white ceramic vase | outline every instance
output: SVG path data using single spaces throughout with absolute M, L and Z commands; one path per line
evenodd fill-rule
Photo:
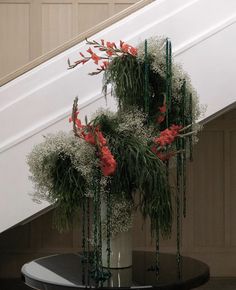
M 132 229 L 128 230 L 130 231 L 118 233 L 115 237 L 111 237 L 110 244 L 110 267 L 108 268 L 126 268 L 132 266 Z M 103 267 L 108 267 L 107 262 L 107 240 L 103 240 L 102 243 L 102 259 Z

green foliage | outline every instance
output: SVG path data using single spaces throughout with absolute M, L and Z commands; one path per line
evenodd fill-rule
M 42 200 L 46 200 L 54 204 L 56 208 L 54 218 L 54 226 L 60 231 L 69 229 L 72 223 L 74 215 L 79 211 L 84 199 L 89 195 L 89 185 L 93 177 L 92 175 L 97 172 L 97 166 L 94 153 L 92 146 L 75 137 L 71 134 L 67 134 L 59 131 L 57 134 L 47 136 L 43 142 L 36 145 L 30 154 L 28 155 L 27 160 L 31 174 L 31 178 L 35 186 L 35 190 L 34 199 L 38 201 Z
M 133 200 L 135 194 L 139 194 L 139 206 L 144 217 L 149 216 L 153 224 L 158 219 L 160 219 L 161 224 L 160 228 L 163 235 L 169 234 L 171 229 L 172 219 L 171 196 L 169 186 L 165 177 L 165 166 L 152 152 L 147 145 L 142 143 L 139 139 L 132 136 L 120 134 L 120 135 L 113 137 L 113 141 L 110 148 L 115 148 L 113 152 L 116 158 L 118 163 L 116 172 L 111 182 L 111 192 L 117 194 L 120 192 L 125 192 L 127 197 L 131 200 Z
M 96 124 L 100 125 L 101 129 L 109 141 L 109 147 L 117 162 L 117 167 L 114 175 L 111 179 L 109 185 L 109 190 L 113 196 L 117 196 L 117 201 L 119 198 L 121 193 L 123 193 L 123 198 L 134 204 L 135 196 L 133 195 L 138 194 L 138 207 L 141 211 L 144 217 L 149 216 L 153 225 L 158 218 L 160 221 L 160 229 L 164 237 L 165 236 L 170 234 L 172 222 L 172 215 L 171 194 L 168 182 L 166 178 L 166 168 L 163 162 L 150 150 L 150 146 L 145 139 L 145 134 L 136 136 L 131 127 L 126 130 L 119 131 L 118 126 L 122 127 L 122 122 L 124 117 L 124 113 L 122 114 L 110 117 L 108 115 L 102 114 L 96 117 Z M 145 126 L 144 129 L 148 130 Z
M 117 98 L 121 110 L 127 109 L 131 106 L 136 106 L 140 108 L 144 105 L 143 101 L 144 87 L 144 75 L 142 67 L 138 64 L 137 58 L 129 55 L 124 56 L 119 58 L 114 58 L 109 67 L 106 71 L 104 77 L 104 87 L 111 83 L 113 86 L 115 93 L 115 97 Z
M 162 51 L 166 49 L 164 45 L 158 53 L 159 45 L 157 42 L 156 54 L 152 53 L 156 46 L 149 48 L 149 42 L 148 44 L 148 52 L 146 60 L 143 56 L 138 58 L 131 55 L 126 55 L 122 57 L 117 57 L 112 60 L 104 75 L 104 85 L 103 89 L 105 93 L 108 85 L 111 84 L 114 91 L 114 95 L 118 102 L 120 111 L 126 110 L 130 108 L 135 107 L 145 112 L 145 77 L 148 79 L 147 88 L 147 95 L 149 107 L 148 110 L 148 122 L 155 123 L 156 125 L 156 119 L 159 113 L 159 108 L 166 102 L 166 86 L 167 84 L 165 66 L 165 55 Z M 173 64 L 173 69 L 171 77 L 173 82 L 171 98 L 168 105 L 168 116 L 170 124 L 187 124 L 192 117 L 193 120 L 198 117 L 200 108 L 198 106 L 196 93 L 192 87 L 188 76 L 177 65 Z M 194 104 L 193 108 L 189 106 L 190 96 L 194 96 Z M 158 65 L 161 67 L 155 68 L 157 56 L 160 59 Z M 183 94 L 183 85 L 186 81 L 186 94 Z M 145 74 L 145 60 L 147 63 L 147 77 Z M 162 131 L 164 128 L 164 123 L 159 127 Z
M 74 167 L 69 157 L 58 155 L 54 157 L 54 165 L 51 174 L 53 182 L 53 188 L 51 192 L 51 197 L 57 202 L 55 203 L 56 209 L 56 214 L 54 219 L 55 225 L 60 231 L 64 230 L 69 229 L 72 222 L 75 214 L 81 206 L 83 197 L 85 190 L 86 182 L 79 171 Z M 48 161 L 52 163 L 52 160 Z

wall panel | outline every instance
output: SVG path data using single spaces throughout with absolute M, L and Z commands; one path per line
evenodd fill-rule
M 194 246 L 220 246 L 224 245 L 224 167 L 218 164 L 224 164 L 224 133 L 220 131 L 207 131 L 201 134 L 199 144 L 197 145 L 194 159 L 193 182 L 193 189 L 194 203 L 192 208 L 194 215 L 193 217 L 194 221 Z
M 79 33 L 87 30 L 100 22 L 101 22 L 106 19 L 109 18 L 109 4 L 107 3 L 90 3 L 86 2 L 88 3 L 78 3 L 77 10 L 78 8 L 78 31 Z
M 45 53 L 51 50 L 67 41 L 71 39 L 73 35 L 72 16 L 72 8 L 73 8 L 71 3 L 65 3 L 61 4 L 57 3 L 43 3 L 42 6 L 42 53 Z
M 115 3 L 115 13 L 118 13 L 125 9 L 129 7 L 131 5 L 128 3 Z
M 118 12 L 139 1 L 137 0 L 36 0 L 0 0 L 0 78 L 12 72 L 43 54 L 54 49 L 60 45 L 71 39 L 80 33 L 107 19 Z
M 0 63 L 0 78 L 26 63 L 30 60 L 29 55 L 30 57 L 30 3 L 25 2 L 13 3 L 9 3 L 5 1 L 0 3 Z
M 230 174 L 229 179 L 231 192 L 230 190 L 230 244 L 231 246 L 236 247 L 236 197 L 236 149 L 236 130 L 230 132 Z

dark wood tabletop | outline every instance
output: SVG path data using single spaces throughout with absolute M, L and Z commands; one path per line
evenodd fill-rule
M 209 278 L 209 267 L 204 263 L 198 260 L 188 257 L 182 257 L 178 264 L 175 254 L 160 253 L 160 270 L 156 272 L 155 261 L 155 252 L 134 251 L 133 254 L 133 263 L 132 267 L 121 269 L 110 269 L 111 277 L 103 283 L 102 288 L 107 289 L 143 289 L 150 288 L 159 290 L 166 289 L 172 290 L 177 289 L 193 289 L 207 282 Z M 97 288 L 96 284 L 90 274 L 91 267 L 85 264 L 82 255 L 74 253 L 62 254 L 40 258 L 23 265 L 22 270 L 22 278 L 27 285 L 35 289 L 60 290 L 71 290 L 89 288 Z

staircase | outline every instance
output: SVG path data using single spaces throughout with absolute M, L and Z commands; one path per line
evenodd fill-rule
M 48 209 L 49 204 L 45 202 L 38 204 L 33 202 L 30 195 L 33 191 L 32 185 L 28 179 L 29 172 L 26 163 L 26 156 L 31 150 L 33 145 L 43 140 L 43 135 L 60 130 L 70 130 L 71 127 L 67 120 L 74 97 L 78 95 L 82 120 L 85 115 L 89 115 L 101 106 L 116 109 L 115 101 L 110 97 L 107 104 L 101 95 L 102 75 L 92 77 L 87 74 L 95 69 L 92 62 L 72 70 L 67 70 L 67 63 L 68 57 L 72 62 L 78 58 L 78 52 L 87 50 L 86 43 L 82 41 L 12 80 L 7 82 L 3 80 L 0 89 L 0 188 L 1 203 L 0 208 L 0 232 L 36 216 Z M 235 39 L 236 31 L 236 0 L 228 0 L 226 4 L 224 0 L 158 0 L 142 8 L 90 37 L 90 39 L 103 39 L 113 41 L 123 40 L 134 45 L 146 38 L 157 35 L 164 35 L 169 37 L 172 41 L 176 61 L 181 63 L 192 79 L 193 84 L 199 93 L 201 103 L 207 106 L 206 112 L 202 122 L 208 121 L 236 105 L 236 43 Z

